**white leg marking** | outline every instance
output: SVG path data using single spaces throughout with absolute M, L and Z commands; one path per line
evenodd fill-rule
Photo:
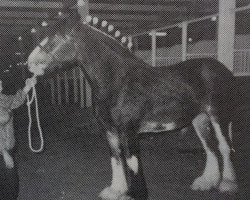
M 133 169 L 133 171 L 136 175 L 138 172 L 138 161 L 137 157 L 133 155 L 132 157 L 126 160 L 127 164 L 132 171 Z
M 128 189 L 127 183 L 125 175 L 124 166 L 123 168 L 123 163 L 118 161 L 114 158 L 111 158 L 112 172 L 112 182 L 111 187 L 117 191 L 121 192 L 122 193 L 126 192 Z
M 101 199 L 117 200 L 124 196 L 128 190 L 128 187 L 125 175 L 124 166 L 123 168 L 123 163 L 112 157 L 111 159 L 112 173 L 112 181 L 111 186 L 106 188 L 100 193 L 99 197 L 103 198 Z
M 208 190 L 214 187 L 217 187 L 218 183 L 219 183 L 220 177 L 219 167 L 218 160 L 214 153 L 207 149 L 207 150 L 205 149 L 207 157 L 206 164 L 203 174 L 200 177 L 196 178 L 191 187 L 194 190 L 200 190 L 205 191 L 203 190 Z
M 14 166 L 14 161 L 10 154 L 9 154 L 7 150 L 3 150 L 2 155 L 3 153 L 3 156 L 6 166 L 8 169 L 12 169 Z
M 237 190 L 236 177 L 232 162 L 230 158 L 230 148 L 225 138 L 222 133 L 220 126 L 216 121 L 212 119 L 211 121 L 215 131 L 217 139 L 218 139 L 219 143 L 219 149 L 223 158 L 223 170 L 222 181 L 219 187 L 220 191 L 224 192 L 225 191 L 231 191 L 233 192 Z
M 207 157 L 206 159 L 206 163 L 205 168 L 202 175 L 200 177 L 196 178 L 191 187 L 194 190 L 202 190 L 202 191 L 211 189 L 212 188 L 217 186 L 219 182 L 220 178 L 220 176 L 219 165 L 218 160 L 214 153 L 209 149 L 205 140 L 202 136 L 201 133 L 199 122 L 199 117 L 193 121 L 193 125 L 198 136 L 201 141 Z
M 230 122 L 229 125 L 229 136 L 231 143 L 233 141 L 232 128 L 232 122 Z
M 115 149 L 120 152 L 119 145 L 120 145 L 118 136 L 114 133 L 108 131 L 107 133 L 108 139 L 109 142 L 113 149 Z

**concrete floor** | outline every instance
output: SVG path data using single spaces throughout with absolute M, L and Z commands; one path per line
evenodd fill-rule
M 16 128 L 18 145 L 17 162 L 19 167 L 20 183 L 20 191 L 19 200 L 94 200 L 98 199 L 98 193 L 104 188 L 110 184 L 111 176 L 111 170 L 108 150 L 105 139 L 88 111 L 76 108 L 59 109 L 47 107 L 41 110 L 42 123 L 44 130 L 46 148 L 43 153 L 37 154 L 31 153 L 28 148 L 26 126 L 27 128 L 27 117 L 23 114 L 25 107 L 18 110 L 16 114 Z M 191 128 L 186 135 L 174 133 L 145 138 L 141 140 L 142 156 L 143 165 L 149 192 L 149 200 L 156 200 L 229 200 L 233 199 L 246 200 L 250 198 L 250 129 L 250 99 L 245 90 L 250 89 L 248 82 L 238 82 L 245 87 L 241 87 L 241 103 L 233 125 L 236 154 L 235 152 L 235 164 L 240 186 L 240 191 L 236 195 L 222 194 L 215 190 L 207 192 L 195 192 L 190 189 L 190 185 L 196 177 L 201 174 L 205 163 L 205 156 L 200 149 L 200 143 Z

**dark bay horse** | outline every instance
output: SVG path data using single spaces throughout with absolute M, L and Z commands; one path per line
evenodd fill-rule
M 47 37 L 33 50 L 28 59 L 29 70 L 38 75 L 42 75 L 59 67 L 58 62 L 76 60 L 81 66 L 82 70 L 92 87 L 95 106 L 95 114 L 105 132 L 109 144 L 111 157 L 112 177 L 111 185 L 103 190 L 100 194 L 101 199 L 117 200 L 122 199 L 147 199 L 147 192 L 140 155 L 139 142 L 139 135 L 148 132 L 154 133 L 177 130 L 192 124 L 206 152 L 206 166 L 200 177 L 196 178 L 191 187 L 194 190 L 208 190 L 212 188 L 217 188 L 222 192 L 229 192 L 236 191 L 237 187 L 235 173 L 231 158 L 231 153 L 229 133 L 229 124 L 233 118 L 234 98 L 234 78 L 231 72 L 219 62 L 213 59 L 192 59 L 169 67 L 153 68 L 132 54 L 125 44 L 105 31 L 105 24 L 95 23 L 89 17 L 86 23 L 79 20 L 72 21 L 63 20 L 49 29 Z M 119 37 L 118 33 L 113 31 L 112 34 Z

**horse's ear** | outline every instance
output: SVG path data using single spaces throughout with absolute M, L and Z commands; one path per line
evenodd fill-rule
M 80 21 L 81 17 L 78 12 L 74 9 L 72 9 L 69 13 L 69 17 L 66 19 L 68 19 L 67 23 L 70 25 L 76 24 L 75 23 Z

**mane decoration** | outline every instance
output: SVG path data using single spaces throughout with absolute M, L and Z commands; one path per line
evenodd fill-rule
M 126 36 L 122 36 L 120 31 L 119 30 L 115 30 L 114 26 L 112 24 L 108 24 L 108 22 L 104 20 L 101 23 L 97 17 L 93 17 L 89 15 L 87 15 L 83 23 L 83 24 L 88 26 L 92 29 L 108 37 L 113 40 L 114 40 L 124 48 L 126 48 L 130 51 L 133 45 L 131 41 L 130 42 Z

